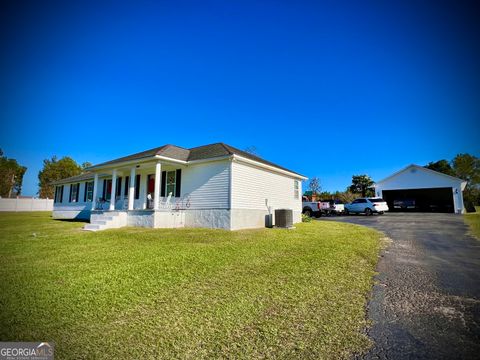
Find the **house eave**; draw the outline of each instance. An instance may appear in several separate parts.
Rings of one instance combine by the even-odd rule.
[[[281,169],[280,168],[269,165],[256,161],[250,159],[234,154],[232,157],[233,161],[237,161],[242,162],[256,166],[265,169],[285,175],[287,175],[294,178],[302,180],[307,180],[308,178],[302,175],[289,171]]]

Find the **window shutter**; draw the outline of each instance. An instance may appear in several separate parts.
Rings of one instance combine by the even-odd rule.
[[[140,184],[141,176],[139,173],[137,176],[136,174],[135,189],[135,199],[139,199],[140,188]]]
[[[73,184],[70,184],[69,193],[69,202],[73,201],[72,200],[72,190]]]
[[[80,187],[80,183],[77,183],[76,186],[76,200],[77,204],[79,200],[79,193]]]
[[[64,185],[63,185],[59,188],[61,188],[60,193],[60,201],[58,202],[62,203],[63,201],[63,195],[64,189]]]
[[[177,169],[176,172],[176,184],[175,189],[176,189],[175,193],[175,197],[180,197],[181,195],[181,169]]]
[[[84,191],[84,202],[88,201],[87,200],[87,194],[88,182],[85,182]]]
[[[160,185],[161,189],[161,193],[160,195],[161,197],[165,197],[165,192],[166,176],[166,171],[162,171],[161,179],[161,183]]]

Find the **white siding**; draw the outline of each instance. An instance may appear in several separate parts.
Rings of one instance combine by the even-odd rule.
[[[206,163],[195,165],[190,165],[182,170],[182,175],[181,196],[189,195],[190,199],[190,209],[229,209],[229,186],[230,170],[229,161],[219,161],[217,162]]]
[[[382,182],[378,183],[375,187],[380,190],[399,189],[410,189],[435,188],[456,187],[460,189],[462,180],[458,181],[440,174],[436,174],[430,171],[421,169],[414,167],[410,167]]]
[[[301,199],[302,193],[301,180],[285,175],[272,172],[242,163],[232,162],[232,209],[244,209],[267,210],[266,199],[269,205],[272,209],[287,208],[296,211],[301,211]],[[299,183],[298,196],[295,200],[294,191],[294,184],[295,180]]]

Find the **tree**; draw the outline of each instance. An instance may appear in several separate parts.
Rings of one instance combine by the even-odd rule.
[[[373,195],[373,192],[371,188],[372,187],[374,183],[372,179],[367,175],[353,175],[352,178],[352,185],[347,189],[351,192],[356,193],[361,193],[362,197],[371,196]]]
[[[91,163],[87,161],[87,162],[82,163],[81,166],[82,170],[86,170],[85,169],[92,166],[92,163]]]
[[[78,175],[82,173],[82,167],[75,162],[71,157],[64,157],[58,161],[56,156],[54,156],[50,159],[45,159],[43,162],[43,169],[38,173],[39,183],[39,196],[42,198],[54,198],[54,187],[51,183],[58,180]]]
[[[339,200],[343,202],[344,203],[350,203],[358,197],[358,195],[354,193],[350,192],[347,188],[347,191],[341,192],[337,191],[334,195],[334,198]]]
[[[308,187],[311,192],[312,196],[313,195],[319,194],[321,190],[321,186],[320,179],[317,177],[312,177],[310,180]]]
[[[455,176],[455,172],[454,170],[448,161],[444,159],[434,162],[430,162],[426,165],[424,167],[432,170],[446,174],[451,176]]]
[[[3,152],[0,148],[0,196],[4,197],[8,197],[17,196],[21,194],[22,185],[23,181],[23,177],[27,169],[26,167],[19,165],[15,159],[10,159],[4,156]]]
[[[455,173],[455,176],[467,181],[467,185],[464,191],[464,198],[466,202],[470,202],[477,205],[480,204],[480,159],[472,155],[468,154],[459,154],[452,160],[453,169]]]
[[[454,173],[457,177],[467,181],[469,185],[476,185],[480,184],[480,159],[476,157],[469,154],[458,154],[453,160],[452,162]]]
[[[243,150],[245,151],[245,152],[255,156],[258,156],[258,150],[256,146],[252,145],[253,146],[249,146]]]

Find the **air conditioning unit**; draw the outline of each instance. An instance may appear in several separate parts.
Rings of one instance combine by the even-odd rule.
[[[276,209],[275,212],[275,226],[279,228],[289,228],[293,227],[293,210],[291,209]]]

